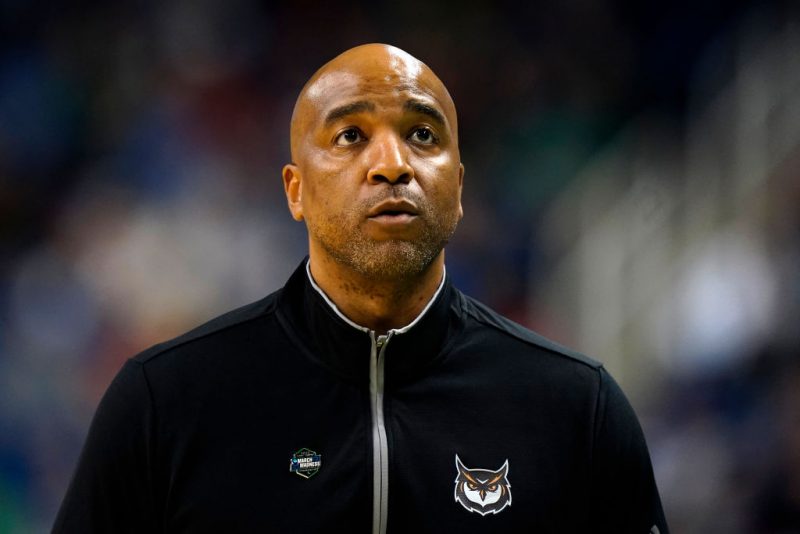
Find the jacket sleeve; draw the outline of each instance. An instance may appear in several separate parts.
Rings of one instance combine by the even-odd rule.
[[[99,533],[160,532],[153,489],[153,441],[154,415],[151,399],[142,364],[129,359],[114,379],[102,399],[95,414],[75,472],[59,511],[53,529],[53,533]]]
[[[618,385],[604,368],[600,368],[600,385],[597,404],[594,434],[592,506],[597,523],[595,532],[614,534],[667,534],[668,530],[654,477],[651,461],[643,433],[633,409]]]

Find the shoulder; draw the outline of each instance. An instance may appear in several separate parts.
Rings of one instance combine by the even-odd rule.
[[[468,321],[472,321],[478,329],[482,331],[482,335],[495,340],[501,340],[520,348],[524,352],[544,353],[564,362],[599,371],[602,371],[602,364],[591,358],[557,343],[505,317],[473,298],[460,292],[463,314]]]
[[[214,345],[216,342],[241,335],[246,331],[257,326],[258,321],[268,319],[274,314],[277,304],[278,296],[281,290],[279,290],[257,301],[232,310],[217,317],[177,337],[150,347],[132,358],[135,363],[144,364],[151,362],[168,353],[181,351],[183,349],[201,350],[205,345]]]

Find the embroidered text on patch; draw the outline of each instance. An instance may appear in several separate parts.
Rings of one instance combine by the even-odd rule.
[[[306,448],[302,448],[294,453],[290,461],[290,472],[295,473],[300,476],[307,479],[315,475],[321,467],[321,454]]]

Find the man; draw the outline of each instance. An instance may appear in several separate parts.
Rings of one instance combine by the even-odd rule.
[[[301,90],[290,125],[292,162],[282,172],[291,216],[307,224],[310,254],[281,290],[254,304],[238,309],[170,342],[152,348],[127,362],[100,403],[76,472],[55,524],[55,532],[331,532],[414,533],[437,532],[636,533],[667,532],[644,438],[628,402],[601,365],[550,342],[501,317],[453,288],[445,273],[443,248],[463,214],[460,200],[464,170],[459,158],[456,109],[444,85],[427,66],[395,47],[373,44],[348,50],[321,68]]]

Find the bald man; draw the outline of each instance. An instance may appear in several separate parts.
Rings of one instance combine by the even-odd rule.
[[[56,520],[54,532],[226,532],[469,533],[500,532],[645,534],[667,532],[645,441],[637,419],[618,386],[599,363],[557,345],[513,323],[456,290],[445,273],[444,247],[462,217],[461,196],[464,173],[459,154],[456,109],[445,86],[427,66],[398,48],[373,43],[348,50],[319,69],[300,92],[291,121],[291,162],[281,171],[289,212],[308,229],[309,254],[282,289],[255,303],[226,314],[174,340],[158,345],[129,360],[110,386],[97,410],[76,472]]]

